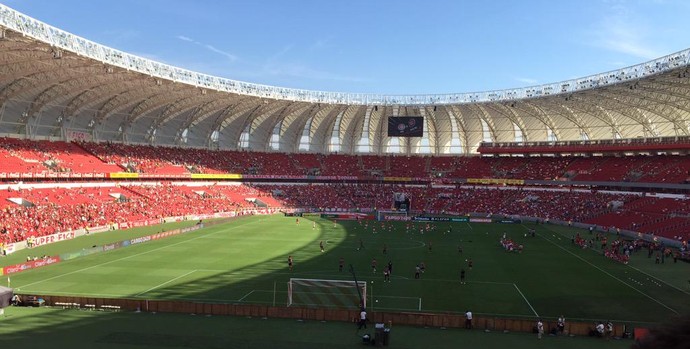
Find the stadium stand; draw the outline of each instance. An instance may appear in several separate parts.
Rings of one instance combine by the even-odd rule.
[[[146,184],[126,183],[117,185],[103,177],[102,182],[93,186],[51,187],[50,185],[17,191],[11,189],[0,191],[0,208],[2,212],[2,242],[13,242],[36,236],[88,227],[191,214],[209,214],[260,207],[350,210],[391,209],[393,193],[404,192],[411,200],[413,210],[431,213],[524,215],[553,220],[588,223],[612,229],[622,229],[674,239],[687,239],[690,235],[690,202],[677,195],[673,197],[641,196],[635,193],[601,192],[594,190],[557,189],[559,186],[539,187],[466,186],[451,182],[443,186],[429,185],[434,178],[451,179],[513,179],[578,183],[585,181],[616,183],[686,183],[690,167],[687,156],[673,155],[598,156],[441,157],[431,156],[421,157],[329,154],[325,155],[235,151],[86,142],[37,141],[0,137],[0,154],[6,159],[0,163],[0,176],[7,178],[8,173],[33,174],[39,183],[46,173],[78,174],[97,173],[106,174],[126,171],[158,177],[166,181]],[[212,174],[238,173],[259,178],[292,178],[293,184],[224,185],[169,182],[175,178],[191,178],[191,173]],[[339,176],[357,181],[352,183],[293,183],[308,178],[304,175]],[[426,182],[414,184],[365,182],[380,176],[395,178],[428,178]]]

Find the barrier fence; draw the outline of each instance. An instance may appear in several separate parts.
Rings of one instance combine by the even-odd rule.
[[[64,307],[89,310],[158,312],[169,313],[184,313],[202,315],[223,315],[297,319],[319,321],[329,321],[356,322],[359,316],[359,312],[355,310],[257,305],[249,304],[204,303],[181,301],[107,298],[20,294],[23,299],[34,297],[43,298],[45,306]],[[401,312],[385,312],[377,311],[368,315],[371,321],[377,323],[391,323],[395,325],[425,326],[432,327],[461,328],[465,327],[465,316],[458,314]],[[518,319],[475,315],[472,322],[473,328],[482,330],[520,332],[533,332],[536,324],[536,319]],[[588,336],[595,325],[591,322],[566,321],[565,333],[580,336]],[[625,324],[614,324],[613,336],[623,336],[625,332],[632,332],[633,328],[625,328]],[[546,320],[543,326],[548,331],[556,327],[557,322]]]

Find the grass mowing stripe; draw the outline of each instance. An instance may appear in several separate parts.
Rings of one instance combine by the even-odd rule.
[[[541,238],[554,245],[566,252],[577,258],[595,268],[614,279],[625,285],[646,297],[662,306],[667,309],[670,310],[676,314],[680,314],[677,311],[671,308],[660,301],[654,298],[624,281],[601,268],[570,251],[553,241],[545,237],[541,234],[536,234]]]
[[[149,292],[163,286],[182,278],[191,274],[197,271],[198,270],[193,270],[191,271],[179,276],[160,284],[153,287],[143,292],[136,294],[135,297],[137,297],[141,295]]]
[[[175,246],[202,238],[208,235],[213,235],[218,234],[222,232],[226,232],[226,230],[219,230],[219,231],[199,236],[172,244],[167,245],[157,248],[149,250],[136,254],[124,257],[95,265],[70,272],[62,274],[49,278],[21,286],[22,287],[27,287],[66,276],[78,273],[96,268],[101,266],[106,265],[120,261],[139,256],[167,248]],[[251,220],[239,225],[245,225],[252,222]],[[80,258],[76,258],[73,260],[77,260]]]
[[[539,317],[539,315],[534,308],[530,303],[525,296],[514,282],[513,285],[518,292],[520,294],[527,304],[537,317]]]

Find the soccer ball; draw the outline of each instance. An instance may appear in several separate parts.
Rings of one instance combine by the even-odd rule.
[[[469,260],[465,259],[465,263],[466,262]]]
[[[378,303],[378,300],[375,300],[376,303]]]

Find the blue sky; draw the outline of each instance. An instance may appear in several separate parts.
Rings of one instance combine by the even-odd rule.
[[[629,66],[690,47],[690,2],[681,0],[559,0],[452,1],[300,0],[295,1],[227,0],[0,0],[4,4],[35,18],[88,39],[131,53],[208,74],[257,83],[314,90],[392,94],[414,94],[468,92],[519,87],[560,81]]]

